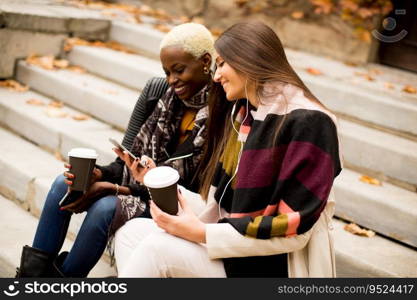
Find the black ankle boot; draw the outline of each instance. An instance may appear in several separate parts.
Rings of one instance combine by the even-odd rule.
[[[56,257],[51,266],[50,273],[49,271],[48,277],[57,278],[64,278],[66,277],[64,273],[61,271],[61,267],[64,261],[68,254],[68,252],[62,252]]]
[[[25,245],[23,248],[21,258],[20,266],[17,270],[16,274],[16,278],[25,277],[48,277],[54,257],[54,256],[42,250]]]

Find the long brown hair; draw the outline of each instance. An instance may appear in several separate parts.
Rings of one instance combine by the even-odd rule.
[[[249,81],[254,84],[257,97],[260,100],[264,95],[264,88],[267,83],[276,82],[293,85],[303,90],[305,96],[320,105],[323,106],[320,102],[311,92],[302,81],[290,65],[288,61],[284,50],[281,41],[273,30],[262,22],[244,22],[235,24],[222,33],[215,43],[215,48],[217,52],[224,60],[228,64],[239,73],[246,75]],[[230,133],[230,122],[224,121],[229,119],[225,113],[230,113],[230,109],[226,112],[227,110],[219,111],[221,104],[216,102],[226,101],[225,96],[217,92],[222,97],[215,99],[211,99],[212,103],[218,103],[210,108],[209,122],[209,126],[206,150],[203,157],[200,192],[204,198],[207,198],[211,182],[220,157]],[[275,145],[275,143],[279,132],[285,119],[285,115],[275,131],[275,135],[272,140]],[[217,128],[221,123],[224,127],[224,129]],[[220,117],[225,118],[220,122]],[[216,96],[213,92],[212,97]]]

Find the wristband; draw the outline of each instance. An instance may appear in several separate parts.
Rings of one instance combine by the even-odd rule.
[[[119,192],[119,186],[116,182],[115,187],[116,185],[116,191],[115,196],[118,196]]]

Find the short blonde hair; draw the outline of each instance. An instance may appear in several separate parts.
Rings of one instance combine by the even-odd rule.
[[[184,51],[192,55],[196,58],[199,58],[206,53],[209,53],[213,58],[214,50],[214,40],[212,35],[210,31],[203,25],[196,23],[185,23],[175,27],[165,35],[160,44],[160,50],[166,47],[171,46],[178,46],[183,47]]]

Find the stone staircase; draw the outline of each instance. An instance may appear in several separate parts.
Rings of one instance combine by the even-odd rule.
[[[65,70],[49,71],[22,61],[16,63],[15,79],[30,86],[30,91],[19,93],[0,88],[0,187],[0,223],[8,232],[0,236],[0,277],[10,277],[18,263],[21,246],[31,243],[41,209],[50,185],[56,176],[64,170],[63,163],[56,158],[57,154],[66,157],[68,150],[74,147],[94,147],[99,153],[98,164],[107,164],[115,158],[108,140],[109,136],[121,140],[134,105],[147,80],[154,76],[164,76],[158,59],[159,43],[164,34],[144,24],[132,24],[112,20],[108,34],[110,38],[137,50],[138,54],[129,54],[108,49],[88,46],[76,46],[66,55],[69,61],[86,69],[87,73],[81,74]],[[417,85],[417,75],[375,65],[358,67],[287,49],[288,57],[297,72],[322,102],[339,115],[339,132],[346,166],[335,182],[336,206],[336,216],[334,226],[337,272],[339,277],[417,277],[417,192],[417,95],[407,94],[399,90],[405,84]],[[27,99],[37,99],[47,103],[53,100],[63,101],[64,106],[61,110],[69,115],[64,118],[48,117],[45,107],[26,104]],[[374,231],[378,234],[370,238],[357,236],[343,230],[344,225],[351,221]],[[108,276],[115,273],[104,256],[89,276],[95,277]],[[76,215],[70,226],[70,237],[65,246],[70,247],[71,239],[78,230],[84,215]],[[382,71],[373,81],[363,80],[354,73],[370,72],[376,68]],[[383,183],[380,187],[359,181],[362,174],[372,175]],[[83,121],[75,121],[71,116],[81,113],[87,114],[92,117]],[[312,75],[307,68],[314,68],[321,71],[322,75]],[[388,89],[383,86],[388,80],[395,89]]]

